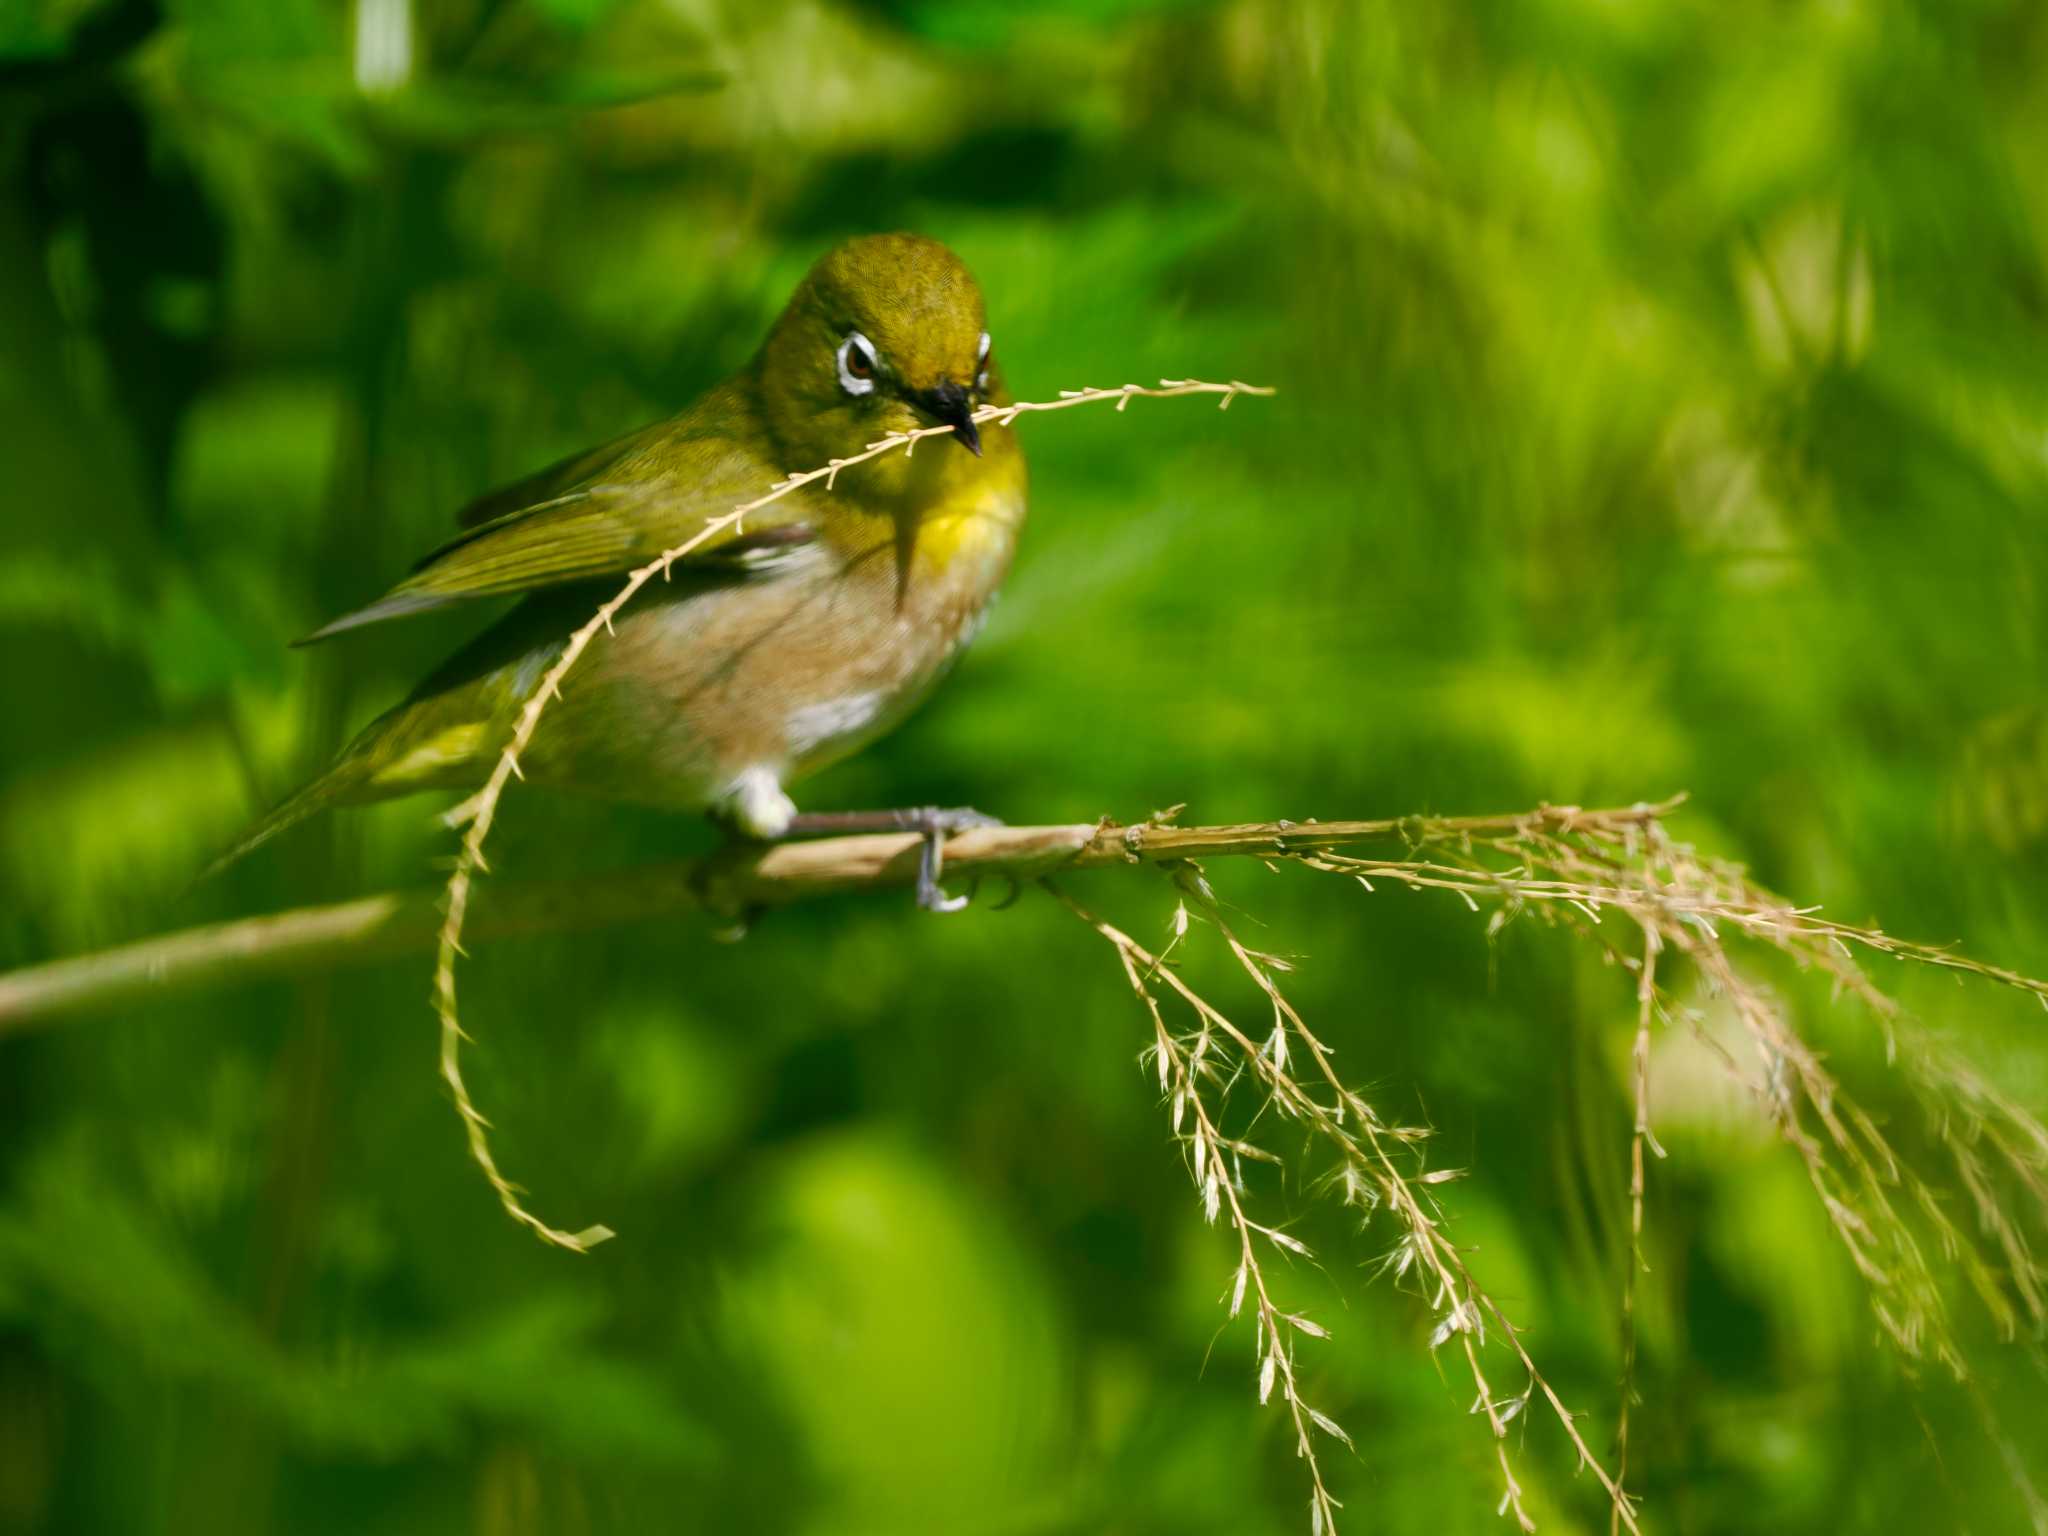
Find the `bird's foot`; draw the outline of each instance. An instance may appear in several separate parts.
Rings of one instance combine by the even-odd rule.
[[[943,844],[946,838],[968,830],[1003,826],[1001,821],[971,808],[924,807],[873,812],[800,813],[791,820],[786,835],[815,835],[903,830],[917,832],[922,836],[916,884],[916,903],[923,909],[939,913],[956,912],[968,906],[973,894],[950,898],[939,883],[943,865]]]

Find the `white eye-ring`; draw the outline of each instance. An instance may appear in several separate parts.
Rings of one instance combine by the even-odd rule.
[[[976,388],[986,389],[988,381],[987,363],[991,352],[991,336],[985,331],[980,334],[978,348]]]
[[[839,346],[836,356],[839,382],[848,394],[858,396],[869,394],[874,390],[878,361],[874,348],[865,336],[856,331],[849,333]]]

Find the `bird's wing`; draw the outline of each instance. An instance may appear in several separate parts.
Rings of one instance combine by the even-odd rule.
[[[412,574],[373,604],[333,621],[298,643],[312,643],[353,628],[474,598],[521,593],[630,570],[706,531],[736,506],[766,492],[776,477],[761,457],[727,431],[692,427],[685,418],[649,428],[568,460],[478,500],[461,514],[466,530],[421,561]],[[812,533],[799,503],[774,502],[733,527],[718,528],[685,558],[691,565],[721,563],[807,541]]]

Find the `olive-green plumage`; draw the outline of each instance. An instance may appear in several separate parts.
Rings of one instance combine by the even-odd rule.
[[[900,234],[857,238],[828,253],[805,277],[750,364],[673,417],[481,498],[460,515],[464,530],[381,599],[309,636],[313,642],[361,625],[475,598],[527,593],[526,600],[360,733],[326,774],[276,809],[219,862],[231,862],[284,828],[329,806],[481,784],[502,750],[520,709],[567,639],[623,577],[793,471],[822,466],[892,432],[951,422],[959,445],[883,457],[792,493],[709,540],[636,599],[583,657],[520,760],[528,780],[619,799],[723,814],[751,836],[779,836],[793,812],[786,785],[856,750],[908,714],[967,642],[1007,570],[1025,510],[1025,469],[1013,433],[999,429],[982,442],[970,417],[978,405],[1008,403],[989,348],[981,293],[960,260],[934,240]]]

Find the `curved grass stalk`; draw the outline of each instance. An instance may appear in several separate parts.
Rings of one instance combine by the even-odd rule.
[[[472,1155],[508,1215],[549,1244],[580,1254],[613,1235],[609,1228],[595,1225],[573,1233],[539,1218],[521,1199],[523,1191],[501,1172],[489,1143],[489,1123],[470,1095],[461,1070],[461,1045],[469,1039],[459,1020],[455,972],[475,878],[489,869],[482,854],[502,798],[547,709],[578,660],[644,586],[714,537],[742,525],[746,517],[799,489],[822,481],[830,489],[841,472],[896,451],[911,454],[922,440],[954,432],[949,424],[885,436],[857,453],[786,477],[760,496],[711,521],[690,538],[630,572],[618,591],[572,634],[519,713],[509,739],[481,789],[450,814],[450,822],[466,827],[445,888],[445,916],[439,932],[432,998],[440,1029],[440,1071],[450,1090]],[[1189,380],[1162,380],[1158,387],[1132,385],[1064,391],[1056,401],[983,406],[971,415],[975,423],[1009,427],[1022,415],[1060,410],[1111,401],[1121,413],[1133,399],[1212,395],[1225,410],[1239,394],[1271,396],[1273,389],[1236,382],[1220,384]]]

